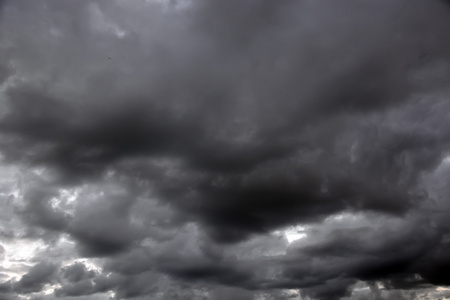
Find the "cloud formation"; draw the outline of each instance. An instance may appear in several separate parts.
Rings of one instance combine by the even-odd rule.
[[[450,7],[446,1],[386,0],[267,1],[263,0],[123,1],[14,1],[0,1],[0,145],[1,161],[0,258],[6,265],[0,269],[0,298],[29,297],[40,299],[87,297],[126,299],[319,299],[424,299],[428,297],[444,297],[450,278],[445,272],[450,266],[449,246],[448,194],[450,136],[449,111],[450,41]],[[302,238],[289,244],[284,229],[299,230]]]

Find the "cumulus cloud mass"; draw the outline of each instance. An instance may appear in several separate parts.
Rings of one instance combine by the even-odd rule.
[[[171,299],[251,300],[292,299],[343,300],[450,299],[450,3],[442,0],[90,0],[2,0],[0,10],[0,299],[44,300]]]

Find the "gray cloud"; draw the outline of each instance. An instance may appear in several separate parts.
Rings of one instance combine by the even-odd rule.
[[[114,297],[118,299],[256,299],[282,299],[301,295],[314,299],[415,299],[425,288],[431,296],[439,292],[432,287],[450,285],[450,279],[444,272],[449,266],[448,177],[447,154],[450,148],[449,103],[450,12],[445,1],[368,0],[334,1],[193,0],[186,4],[178,1],[162,4],[154,2],[87,1],[79,3],[48,0],[31,3],[18,0],[0,2],[0,137],[1,169],[10,179],[0,180],[0,235],[6,239],[4,255],[10,261],[18,244],[44,241],[47,245],[29,257],[14,259],[34,264],[26,274],[7,268],[1,272],[16,274],[0,284],[0,293],[14,296],[34,293],[32,297]],[[301,224],[305,237],[289,245],[280,230]],[[45,287],[54,287],[54,296],[43,295]]]
[[[19,281],[13,283],[13,287],[14,291],[20,294],[26,294],[30,293],[39,292],[43,289],[44,285],[50,283],[54,280],[54,276],[58,266],[52,263],[48,262],[40,262],[29,270],[27,274],[23,275]]]

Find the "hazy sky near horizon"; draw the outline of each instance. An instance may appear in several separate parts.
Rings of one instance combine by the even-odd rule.
[[[5,0],[0,1],[0,299],[48,300],[165,299],[259,300],[278,299],[353,300],[450,299],[450,144],[450,3],[436,0],[242,0],[138,1]]]

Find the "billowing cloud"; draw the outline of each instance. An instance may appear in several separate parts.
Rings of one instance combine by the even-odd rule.
[[[450,267],[448,205],[450,130],[449,115],[450,41],[450,9],[447,1],[393,0],[266,1],[262,0],[122,1],[13,1],[0,1],[0,238],[0,298],[29,297],[36,299],[108,299],[422,299],[445,296],[450,280],[446,270]],[[291,243],[288,235],[297,229],[299,239]]]

